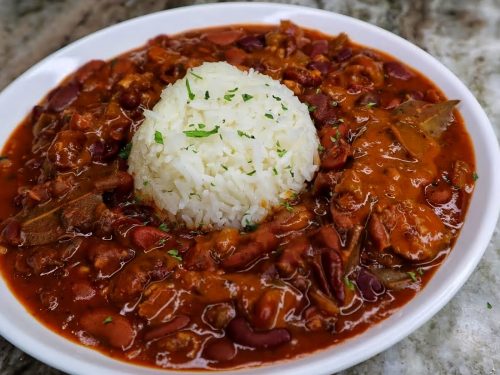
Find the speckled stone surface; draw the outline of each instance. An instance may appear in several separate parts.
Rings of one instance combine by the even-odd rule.
[[[376,24],[403,37],[425,49],[451,69],[473,92],[485,109],[499,137],[500,130],[500,0],[446,0],[442,1],[404,0],[294,0],[274,2],[300,4],[341,13]],[[429,322],[407,338],[386,351],[363,363],[343,372],[343,374],[500,374],[500,229],[498,224],[496,232],[480,264],[470,279],[452,301]],[[0,90],[30,66],[50,53],[83,36],[112,24],[134,17],[160,10],[193,4],[216,2],[197,0],[100,0],[0,0]],[[0,338],[0,375],[23,374],[59,374],[61,373],[35,360]]]

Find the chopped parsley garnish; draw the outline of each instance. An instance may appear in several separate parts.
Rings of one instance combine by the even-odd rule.
[[[281,207],[282,205],[287,211],[292,212],[293,210],[293,208],[288,201],[284,201],[281,203]]]
[[[374,102],[370,102],[365,105],[367,106],[365,107],[370,108],[374,107],[378,104]]]
[[[237,91],[238,89],[238,87],[235,88],[231,90],[228,90],[229,93],[233,93]]]
[[[132,146],[132,143],[128,143],[121,149],[118,155],[121,159],[127,160],[130,154]],[[0,156],[0,160],[3,160],[7,158],[7,157]]]
[[[225,170],[227,171],[228,169],[228,167],[222,164],[221,163],[221,167]]]
[[[155,131],[154,138],[154,139],[157,144],[161,144],[163,145],[164,143],[163,136],[161,132],[157,131]]]
[[[423,275],[425,272],[425,271],[422,267],[418,267],[417,270],[417,271],[419,275]]]
[[[408,272],[407,273],[409,277],[410,277],[413,282],[417,282],[419,280],[417,280],[415,272],[410,271]]]
[[[211,130],[207,131],[203,130],[193,130],[183,131],[183,132],[187,137],[198,138],[202,138],[207,137],[211,135],[219,133],[218,132],[219,126],[215,126],[215,128]]]
[[[330,137],[330,140],[334,143],[338,142],[338,141],[340,137],[340,132],[337,130],[335,137],[331,136],[333,137]]]
[[[255,139],[255,136],[249,134],[240,130],[237,131],[237,132],[240,137],[246,137],[250,139]]]
[[[320,143],[318,146],[318,152],[323,152],[325,149]]]
[[[247,173],[245,173],[249,176],[251,176],[255,174],[256,172],[256,170],[252,170],[251,172]]]
[[[158,243],[161,247],[162,246],[166,243],[166,238],[163,238],[159,240]]]
[[[289,165],[284,169],[288,169],[290,174],[292,178],[294,177],[294,173],[292,169],[291,165]]]
[[[167,251],[168,255],[169,255],[173,258],[180,262],[183,260],[181,256],[179,255],[179,251],[176,249],[171,249]]]
[[[188,79],[186,79],[186,86],[188,94],[189,99],[192,100],[195,98],[195,95],[191,90],[190,84]]]
[[[346,276],[348,275],[344,276],[344,282],[347,287],[352,291],[356,290],[355,289],[355,286],[353,282]]]
[[[310,105],[308,105],[308,111],[310,112],[314,112],[316,110],[316,106]]]
[[[282,149],[280,144],[278,140],[276,143],[277,149],[277,153],[279,157],[283,157],[286,153],[287,151],[286,149]]]
[[[225,93],[224,98],[226,101],[231,101],[235,95],[236,94],[226,94]]]
[[[267,118],[272,119],[274,119],[274,116],[270,113],[266,113],[264,116]]]
[[[281,98],[277,96],[273,95],[271,96],[277,101],[281,101]]]
[[[474,181],[477,181],[479,177],[477,173],[475,172],[473,172],[472,177]]]
[[[267,83],[265,83],[265,86],[269,87],[270,85]]]
[[[273,167],[273,171],[274,175],[278,175],[278,171],[277,171],[276,167]]]
[[[246,217],[245,222],[244,230],[248,232],[252,232],[256,230],[258,227],[258,225],[254,223],[250,222]]]
[[[143,186],[147,186],[149,183],[150,182],[146,180],[144,181],[143,182]]]
[[[166,223],[161,223],[158,227],[161,231],[168,232],[169,230],[169,229]]]
[[[207,91],[205,91],[204,99],[207,100],[211,97],[210,96],[208,89]]]
[[[103,320],[103,324],[107,325],[108,324],[112,322],[113,320],[114,319],[110,316],[108,316]]]
[[[253,98],[254,97],[248,94],[244,93],[243,95],[242,93],[242,97],[245,102]]]
[[[191,70],[190,74],[199,79],[203,79],[203,77],[201,77],[201,76],[197,74],[192,71]]]
[[[202,129],[206,127],[206,125],[202,123],[199,123],[198,126],[199,129]]]
[[[284,111],[287,111],[289,109],[282,103],[281,102],[281,106]]]
[[[492,309],[493,307],[491,303],[487,302],[486,305],[488,309]]]

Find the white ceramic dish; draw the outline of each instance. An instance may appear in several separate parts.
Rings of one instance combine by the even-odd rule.
[[[338,14],[302,7],[274,4],[225,3],[182,8],[153,14],[128,21],[95,33],[76,42],[50,56],[34,66],[16,80],[0,94],[0,145],[4,144],[8,136],[28,112],[45,94],[68,74],[90,59],[106,59],[144,44],[149,38],[162,33],[174,33],[190,29],[226,24],[265,23],[277,24],[281,19],[289,19],[303,26],[320,30],[328,34],[335,34],[344,31],[356,42],[387,52],[422,72],[439,86],[448,97],[462,100],[459,107],[473,141],[476,153],[478,180],[464,226],[454,249],[424,290],[389,318],[359,336],[331,348],[299,359],[262,367],[240,370],[237,374],[261,374],[271,372],[293,374],[330,374],[358,363],[384,350],[405,337],[427,321],[447,303],[465,282],[475,268],[488,244],[496,223],[500,206],[500,175],[496,168],[500,163],[500,155],[496,137],[484,112],[469,90],[448,70],[430,55],[408,42],[375,26]],[[75,374],[165,374],[169,371],[141,367],[114,360],[86,347],[75,344],[57,335],[36,321],[14,297],[4,283],[0,281],[0,334],[22,350],[56,368]]]

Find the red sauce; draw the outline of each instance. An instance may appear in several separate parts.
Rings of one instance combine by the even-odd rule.
[[[279,26],[236,26],[192,31],[172,36],[158,36],[142,47],[106,62],[93,60],[75,72],[49,94],[16,129],[5,146],[0,163],[0,207],[2,255],[0,265],[4,279],[22,304],[42,323],[63,336],[121,360],[167,368],[212,369],[251,366],[305,355],[359,334],[390,315],[423,288],[452,247],[462,224],[475,181],[473,149],[461,117],[438,88],[424,76],[388,55],[350,42],[345,34],[333,37],[300,28],[286,21]],[[153,107],[165,85],[183,77],[187,69],[208,61],[224,60],[243,69],[253,68],[282,82],[308,105],[321,141],[321,169],[310,186],[263,221],[242,231],[232,228],[210,232],[184,230],[181,223],[162,223],[147,206],[134,198],[132,178],[126,171],[127,145],[143,120],[142,109]]]

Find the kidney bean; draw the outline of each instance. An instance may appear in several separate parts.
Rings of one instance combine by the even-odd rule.
[[[168,335],[172,333],[180,330],[186,327],[190,322],[190,318],[185,315],[178,315],[169,321],[158,326],[148,329],[144,335],[144,340],[148,341],[160,338]]]
[[[137,228],[132,229],[130,236],[132,243],[137,247],[142,250],[147,250],[155,246],[160,244],[162,241],[164,245],[168,240],[169,244],[173,241],[173,236],[155,227],[147,226],[135,227]]]
[[[453,193],[452,189],[450,185],[444,182],[440,182],[437,184],[430,184],[425,187],[425,196],[427,201],[432,205],[440,205],[448,203],[452,199]]]
[[[243,32],[238,30],[229,30],[225,31],[220,31],[209,33],[205,36],[206,39],[211,42],[217,45],[224,46],[228,45],[234,42],[240,38],[242,36]]]
[[[333,56],[333,59],[338,62],[344,62],[348,60],[352,57],[352,49],[348,47],[342,49]]]
[[[322,79],[321,78],[321,74],[317,74],[313,71],[309,71],[306,69],[295,67],[289,66],[284,70],[283,75],[284,80],[292,80],[297,82],[301,85],[307,87],[315,87],[321,84]]]
[[[401,80],[408,80],[413,77],[413,74],[404,67],[401,63],[397,62],[393,61],[395,62],[385,62],[384,65],[384,69],[386,73],[387,74],[391,77]]]
[[[375,213],[372,213],[368,225],[368,232],[373,243],[378,251],[381,251],[387,248],[391,245],[388,233],[381,219],[379,214]]]
[[[317,55],[325,55],[327,54],[329,49],[329,45],[327,40],[316,40],[311,43],[309,54],[310,57],[313,57]]]
[[[220,339],[214,339],[209,341],[206,345],[202,355],[205,358],[216,361],[228,361],[232,359],[236,356],[237,351],[235,345],[231,341],[226,338]]]
[[[230,338],[239,344],[255,348],[264,348],[264,349],[276,347],[282,345],[291,341],[291,336],[287,329],[281,328],[274,329],[263,331],[254,331],[247,321],[242,317],[236,317],[227,326],[226,331]]]
[[[254,306],[254,313],[252,319],[253,324],[258,328],[268,329],[273,328],[275,324],[278,317],[278,314],[283,304],[284,294],[282,290],[274,288],[272,288],[265,291],[257,301]]]
[[[298,231],[305,228],[309,226],[314,216],[312,212],[308,208],[303,205],[298,205],[294,206],[292,211],[283,209],[276,214],[274,218],[274,225],[276,233],[285,233],[293,231]]]
[[[322,75],[326,75],[330,70],[331,66],[331,63],[327,61],[314,61],[307,64],[307,68],[313,70],[319,70]]]
[[[68,84],[57,89],[51,96],[48,102],[48,109],[55,112],[59,112],[61,111],[70,105],[76,100],[79,95],[80,90],[78,84],[74,82]]]
[[[136,331],[128,319],[108,309],[97,309],[84,313],[80,319],[80,324],[84,330],[113,347],[123,349],[128,348],[132,343],[136,335]]]
[[[241,48],[247,52],[252,52],[263,49],[265,46],[265,40],[264,36],[260,35],[251,35],[242,38],[238,40],[237,44]]]
[[[383,285],[373,274],[366,270],[367,269],[362,268],[359,272],[356,279],[356,284],[361,293],[362,296],[365,301],[373,302],[377,300],[377,296],[381,295],[385,290]]]

